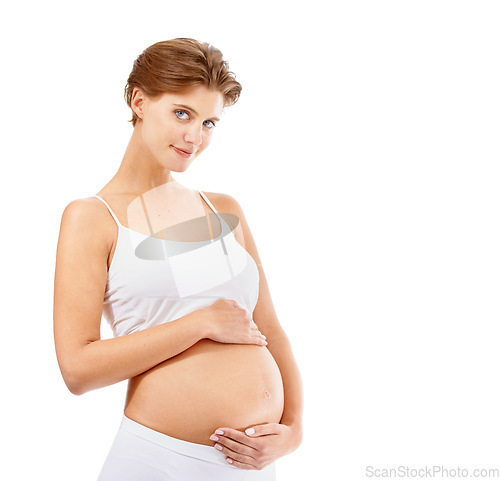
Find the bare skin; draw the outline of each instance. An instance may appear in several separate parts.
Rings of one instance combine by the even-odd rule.
[[[106,278],[116,245],[117,227],[104,205],[94,198],[72,201],[63,214],[56,266],[54,309],[54,324],[56,349],[63,376],[72,392],[78,394],[126,379],[130,379],[125,415],[172,436],[203,444],[214,445],[213,433],[221,428],[225,433],[217,436],[217,443],[235,466],[245,469],[259,469],[296,448],[301,440],[302,391],[300,377],[287,337],[277,319],[258,252],[241,208],[235,199],[223,194],[205,193],[218,211],[234,214],[240,221],[234,233],[237,240],[255,260],[260,273],[259,298],[252,317],[224,301],[174,321],[120,338],[100,340],[100,323]],[[172,176],[172,172],[183,172],[210,143],[214,124],[222,113],[222,95],[203,86],[182,94],[166,94],[158,99],[149,99],[138,89],[134,91],[132,106],[139,118],[119,169],[114,177],[98,194],[109,202],[122,224],[126,225],[131,201],[154,191],[161,194],[149,205],[161,213],[161,206],[175,205],[175,199],[184,198],[182,205],[192,207],[193,217],[202,204],[195,192],[181,186]],[[170,418],[158,406],[151,410],[153,400],[163,396],[171,407],[179,403],[167,388],[189,368],[192,374],[200,372],[200,366],[193,362],[196,353],[208,356],[207,371],[198,380],[200,398],[215,385],[213,400],[222,402],[225,409],[204,424],[207,414],[195,402],[191,411],[192,424],[174,424],[175,415]],[[243,371],[243,385],[232,383],[233,391],[229,392],[223,367],[229,363],[229,349],[235,349]],[[176,219],[167,213],[154,218],[159,228],[174,224]],[[245,387],[243,398],[252,400],[248,409],[239,410],[233,401]],[[243,434],[243,430],[250,425],[255,427],[255,435]],[[217,393],[217,389],[226,389],[226,398]],[[257,363],[261,368],[255,373],[250,370]],[[209,206],[203,205],[203,212],[210,213]]]

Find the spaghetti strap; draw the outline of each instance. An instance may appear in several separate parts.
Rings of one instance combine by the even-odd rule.
[[[227,253],[225,245],[224,238],[228,233],[232,231],[231,227],[223,218],[217,211],[213,205],[202,191],[198,191],[203,198],[207,203],[219,219],[220,225],[221,233],[217,239],[220,239],[222,245],[225,253],[227,256]],[[212,239],[211,242],[215,242],[215,239]]]
[[[119,227],[123,227],[114,213],[108,204],[100,196],[96,195],[93,196],[97,198],[100,200],[105,204],[109,211],[112,216],[118,225]]]
[[[202,191],[198,191],[203,198],[216,215],[221,221],[221,226],[225,223],[224,221],[213,205]],[[124,227],[120,222],[110,207],[104,199],[97,195],[92,196],[97,198],[105,204],[118,226],[124,228]]]
[[[209,206],[218,217],[219,217],[219,214],[215,208],[202,191],[198,191],[200,194],[202,196]]]

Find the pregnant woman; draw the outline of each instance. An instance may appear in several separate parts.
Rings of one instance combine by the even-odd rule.
[[[63,212],[57,249],[54,292],[54,333],[56,353],[63,378],[70,391],[77,395],[124,380],[129,380],[123,420],[99,475],[99,481],[214,480],[276,480],[274,460],[295,450],[302,441],[302,391],[300,375],[287,336],[278,322],[256,246],[239,203],[230,195],[190,190],[172,178],[172,172],[184,172],[207,147],[224,108],[237,102],[241,88],[218,49],[204,42],[182,38],[156,43],[145,50],[136,60],[124,91],[134,129],[117,173],[95,196],[70,202]],[[100,322],[103,314],[113,331],[113,339],[100,339]]]

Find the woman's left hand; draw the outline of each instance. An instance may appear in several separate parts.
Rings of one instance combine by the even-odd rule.
[[[293,451],[299,446],[302,437],[301,430],[290,425],[274,423],[267,423],[265,424],[255,425],[244,432],[230,428],[224,427],[218,428],[210,438],[211,440],[216,441],[214,448],[218,449],[227,456],[226,461],[233,466],[244,469],[253,470],[253,469],[260,470],[277,459]]]

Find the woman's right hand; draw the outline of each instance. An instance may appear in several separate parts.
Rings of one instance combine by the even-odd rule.
[[[249,312],[239,306],[236,301],[221,298],[217,300],[208,307],[203,309],[206,313],[207,331],[206,337],[215,341],[223,343],[246,344],[255,344],[263,346],[267,345],[266,338],[259,330],[257,325],[253,320]]]

